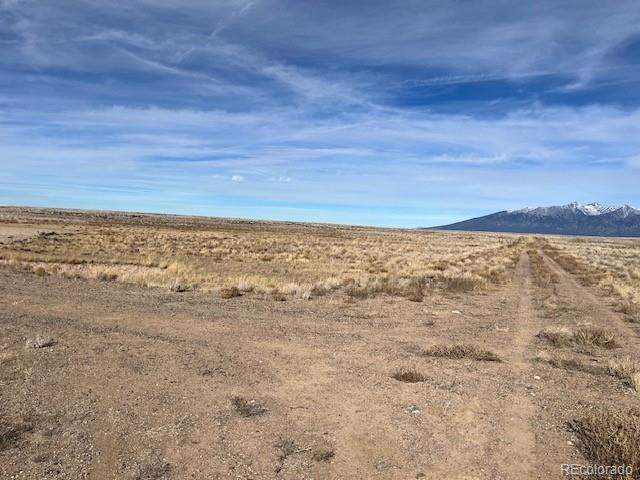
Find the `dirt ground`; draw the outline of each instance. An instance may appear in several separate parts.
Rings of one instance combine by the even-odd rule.
[[[616,377],[558,368],[536,358],[543,354],[567,353],[597,365],[616,358],[639,359],[639,326],[624,321],[611,299],[594,287],[586,287],[540,249],[543,266],[556,275],[555,296],[562,309],[552,312],[544,306],[545,293],[529,251],[523,250],[506,284],[485,291],[460,294],[427,294],[421,303],[386,295],[357,300],[338,292],[310,300],[270,301],[250,294],[224,300],[210,293],[169,291],[114,282],[37,275],[8,265],[0,266],[0,376],[0,478],[15,479],[273,479],[533,479],[561,478],[561,464],[588,464],[568,423],[597,408],[637,407],[639,395]],[[561,325],[571,327],[586,323],[615,332],[618,349],[553,347],[536,335],[545,327]],[[470,344],[495,353],[502,362],[427,356],[424,351],[433,345]],[[410,368],[422,373],[423,381],[407,384],[392,377],[397,370]],[[5,242],[30,233],[0,228],[0,238]],[[32,349],[24,343],[39,335],[53,344]]]

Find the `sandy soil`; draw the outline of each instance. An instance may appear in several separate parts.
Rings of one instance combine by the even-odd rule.
[[[615,378],[559,369],[534,359],[542,351],[552,349],[535,335],[545,326],[589,322],[615,331],[622,346],[614,351],[581,352],[589,360],[602,363],[610,355],[639,357],[638,329],[624,322],[607,298],[583,286],[546,255],[543,262],[558,275],[557,294],[566,307],[562,318],[547,315],[541,306],[542,297],[528,253],[523,253],[509,283],[485,293],[425,297],[423,304],[386,296],[356,300],[337,294],[311,300],[268,301],[247,295],[226,300],[198,292],[175,293],[116,283],[34,275],[4,265],[0,271],[0,421],[5,433],[0,449],[0,478],[31,479],[127,479],[246,478],[474,479],[561,478],[560,464],[585,462],[566,423],[595,407],[638,405],[638,395]],[[473,344],[497,353],[503,362],[426,357],[419,352],[433,344]],[[242,416],[234,406],[233,397],[260,402],[266,410],[260,415]],[[425,375],[425,382],[403,383],[391,377],[401,367],[412,367]],[[28,349],[24,342],[39,334],[54,339],[52,346]],[[5,230],[1,236],[19,235]]]

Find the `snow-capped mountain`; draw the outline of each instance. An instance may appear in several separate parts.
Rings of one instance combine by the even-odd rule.
[[[574,202],[569,204],[561,206],[543,207],[532,208],[527,207],[523,209],[513,211],[509,213],[528,213],[533,215],[544,216],[560,215],[567,212],[572,213],[580,212],[589,216],[594,216],[609,213],[620,209],[627,208],[633,210],[637,210],[626,205],[623,207],[610,206],[597,203],[581,204]]]
[[[580,235],[615,236],[640,236],[640,209],[635,208],[628,205],[620,206],[612,206],[596,203],[582,204],[575,202],[566,205],[546,207],[527,208],[511,211],[504,211],[436,228],[454,230],[487,231],[527,233],[538,233]]]

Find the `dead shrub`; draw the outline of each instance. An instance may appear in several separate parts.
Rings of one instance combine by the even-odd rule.
[[[501,360],[498,355],[490,351],[482,349],[474,345],[458,344],[453,345],[436,345],[422,352],[426,356],[438,357],[454,359],[462,359],[467,358],[479,361],[487,361],[500,362]]]
[[[308,448],[300,448],[297,444],[293,439],[286,439],[280,438],[278,442],[274,446],[280,450],[280,453],[278,457],[279,464],[274,473],[280,473],[284,467],[284,464],[288,457],[292,455],[301,453],[311,450]]]
[[[427,377],[422,374],[414,369],[406,368],[402,368],[394,372],[392,376],[395,380],[402,382],[409,383],[415,383],[427,381]]]
[[[234,407],[239,414],[245,417],[248,417],[264,415],[268,410],[261,401],[255,400],[248,400],[237,396],[232,398],[231,402]]]
[[[570,430],[574,432],[578,440],[578,446],[586,458],[596,464],[603,465],[619,465],[624,464],[632,469],[632,478],[640,471],[640,411],[635,410],[597,411],[581,419],[575,420],[568,424]]]
[[[229,287],[225,287],[221,288],[219,292],[220,298],[227,299],[228,299],[241,296],[241,292],[240,291],[237,287],[233,286]]]
[[[285,439],[281,438],[274,446],[280,449],[281,453],[278,459],[282,462],[291,455],[296,453],[299,451],[299,447],[293,439]]]

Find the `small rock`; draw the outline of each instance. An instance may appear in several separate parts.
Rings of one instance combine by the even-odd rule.
[[[540,380],[541,378],[540,376],[536,375],[534,377],[535,380]]]
[[[452,310],[451,313],[456,314],[461,314],[461,311],[457,310]]]

